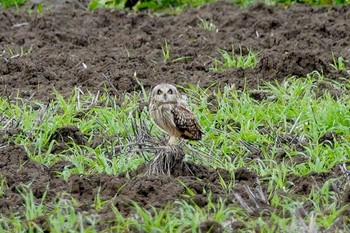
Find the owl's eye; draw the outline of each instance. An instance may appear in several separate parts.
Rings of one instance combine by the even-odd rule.
[[[158,95],[161,95],[162,93],[163,92],[159,89],[157,92]]]
[[[170,88],[168,91],[168,94],[173,94],[173,92]]]

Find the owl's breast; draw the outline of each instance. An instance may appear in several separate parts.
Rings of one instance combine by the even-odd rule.
[[[158,121],[160,125],[164,125],[168,123],[169,121],[173,121],[173,117],[171,111],[172,106],[169,104],[164,104],[162,105],[161,105],[155,110],[159,113],[156,115],[160,116],[158,117]]]
[[[172,104],[161,104],[153,109],[153,113],[151,114],[154,121],[161,129],[168,133],[172,135],[175,134],[177,134],[177,130],[174,121],[174,117],[171,111],[172,107],[173,108]]]

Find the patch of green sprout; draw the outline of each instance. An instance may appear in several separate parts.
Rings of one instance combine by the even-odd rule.
[[[42,216],[44,214],[45,208],[43,201],[45,200],[47,192],[45,191],[40,203],[36,203],[35,200],[34,195],[31,189],[30,190],[30,186],[26,186],[24,185],[20,188],[19,192],[22,197],[24,200],[25,209],[24,214],[25,218],[27,221],[31,221],[38,217]]]
[[[233,47],[231,52],[225,51],[227,50],[221,50],[220,48],[219,52],[221,56],[220,58],[212,58],[212,64],[210,69],[215,72],[220,72],[226,69],[235,68],[242,68],[244,69],[251,68],[255,67],[258,61],[257,60],[257,53],[254,52],[250,49],[248,49],[248,54],[244,55],[242,51],[242,48],[240,46],[239,54],[235,53]]]
[[[208,21],[210,20],[206,20],[198,16],[197,17],[199,20],[200,21],[198,25],[199,25],[199,27],[205,30],[210,31],[214,31],[216,28],[215,24],[211,21],[213,20]]]
[[[2,6],[4,8],[14,7],[18,8],[19,7],[27,2],[27,0],[0,0],[0,6]]]
[[[191,59],[191,56],[181,56],[173,59],[169,59],[171,58],[171,45],[165,39],[164,45],[161,46],[162,50],[163,62],[166,63],[170,61],[170,62],[175,63],[183,61],[187,61],[187,60]],[[156,61],[155,63],[157,63]]]
[[[125,46],[124,45],[124,49],[126,53],[128,58],[130,58],[130,53],[127,47]]]
[[[349,64],[349,60],[345,59],[342,57],[338,57],[337,59],[332,51],[332,54],[333,64],[330,64],[332,68],[333,67],[336,70],[347,70],[347,65]]]
[[[170,61],[170,62],[175,63],[183,61],[187,61],[187,60],[191,59],[191,56],[181,56],[173,59],[169,59],[171,58],[171,45],[165,39],[164,43],[165,44],[161,46],[163,59],[163,62],[166,63]],[[157,63],[156,61],[155,63]]]
[[[5,193],[5,192],[8,187],[6,180],[7,179],[2,178],[2,176],[0,176],[0,197],[2,197]]]
[[[14,49],[8,46],[6,46],[7,48],[3,54],[0,56],[2,56],[6,59],[4,60],[10,60],[16,58],[20,58],[24,56],[26,56],[32,53],[32,46],[28,47],[30,48],[24,48],[22,45],[19,49],[19,50]]]
[[[136,3],[132,4],[132,9],[136,11],[141,10],[148,9],[152,11],[165,11],[169,13],[176,13],[181,11],[182,9],[190,7],[196,7],[204,4],[209,2],[213,2],[213,0],[192,0],[188,1],[184,0],[146,0],[144,1],[133,1]],[[89,9],[94,10],[105,7],[106,8],[120,8],[118,9],[126,8],[126,6],[130,7],[127,0],[91,0],[89,4]]]
[[[43,3],[39,3],[35,5],[36,6],[27,10],[27,11],[29,15],[30,16],[39,15],[44,13],[44,5]]]
[[[39,107],[35,110],[27,103],[18,101],[14,102],[9,102],[5,99],[0,99],[0,110],[8,120],[4,122],[2,126],[9,125],[13,122],[26,133],[17,135],[13,140],[18,144],[23,146],[31,159],[43,164],[50,165],[63,159],[69,157],[74,166],[63,170],[66,180],[70,174],[79,173],[89,174],[93,172],[106,172],[110,174],[117,174],[123,171],[137,167],[137,164],[144,162],[144,158],[138,156],[134,157],[130,157],[123,147],[117,152],[115,148],[125,143],[129,143],[126,137],[132,130],[132,124],[131,119],[134,111],[138,110],[138,103],[142,98],[140,94],[126,95],[120,100],[123,106],[119,106],[116,99],[106,93],[99,95],[95,95],[83,93],[79,89],[75,89],[70,97],[66,98],[56,92],[56,100],[48,104],[37,103]],[[70,145],[67,149],[58,154],[53,154],[52,149],[57,142],[50,139],[57,129],[69,125],[75,125],[80,130],[87,140],[87,145],[92,142],[95,136],[107,136],[114,137],[116,140],[107,141],[103,147],[101,145],[93,148],[85,145],[79,145],[73,142]],[[98,107],[97,103],[102,103],[103,107]],[[79,119],[79,114],[85,116]],[[133,162],[129,163],[132,158]],[[90,167],[87,171],[86,167]]]
[[[253,169],[259,174],[273,176],[274,184],[280,187],[284,187],[286,174],[292,172],[303,176],[311,171],[321,172],[329,169],[336,164],[346,161],[346,154],[350,148],[347,144],[335,142],[332,148],[326,147],[318,142],[319,138],[327,132],[336,132],[342,140],[348,140],[345,136],[350,125],[345,102],[333,98],[326,92],[322,98],[316,98],[316,91],[314,83],[323,78],[318,74],[314,73],[305,79],[291,79],[281,84],[267,84],[260,90],[270,94],[270,99],[258,102],[251,98],[248,91],[241,93],[232,86],[227,86],[213,94],[217,100],[216,113],[209,109],[207,99],[213,92],[193,86],[183,89],[183,93],[189,95],[189,103],[206,133],[202,143],[188,143],[200,151],[211,154],[212,160],[202,159],[207,164],[213,163],[226,169],[232,171],[247,164],[244,157],[254,150],[261,150],[263,160],[250,161]],[[73,167],[66,168],[62,173],[66,178],[72,173],[80,173],[87,174],[105,172],[109,174],[118,174],[129,169],[133,169],[144,162],[144,158],[137,156],[131,157],[124,153],[122,145],[130,143],[125,138],[132,130],[133,111],[137,111],[139,102],[145,102],[149,99],[147,91],[139,94],[129,94],[121,99],[121,105],[117,104],[116,100],[107,94],[92,95],[76,89],[69,98],[56,94],[56,99],[49,104],[36,103],[39,107],[35,109],[25,102],[9,102],[5,99],[0,99],[0,110],[8,121],[3,121],[1,127],[5,127],[13,121],[24,132],[13,139],[15,143],[23,146],[31,159],[48,166],[64,158],[68,159],[73,163]],[[73,125],[77,126],[87,140],[87,145],[78,145],[72,142],[69,148],[55,155],[51,152],[56,142],[49,139],[59,127]],[[305,163],[290,167],[284,163],[276,164],[273,159],[282,149],[291,158],[298,155],[308,158]],[[303,143],[305,150],[297,151],[287,145],[279,143],[275,138],[282,137],[286,134],[290,134],[295,136],[294,143]],[[116,139],[94,147],[89,146],[95,135],[115,136]],[[149,114],[146,110],[142,115],[154,134],[165,135],[149,120]],[[346,87],[336,83],[329,83],[341,91]],[[259,128],[269,129],[270,133],[259,132]],[[234,128],[236,123],[242,126],[238,129]],[[82,114],[85,117],[76,117]],[[115,150],[119,147],[121,151]]]
[[[143,10],[147,9],[153,12],[165,12],[169,14],[177,14],[187,8],[194,8],[211,2],[215,2],[217,0],[152,0],[146,0],[142,1],[138,0],[133,4],[131,8],[135,11]],[[291,0],[262,0],[263,3],[271,5],[283,4],[284,5],[289,5],[297,3],[302,3],[312,5],[332,5],[349,4],[350,0]],[[88,5],[89,10],[95,10],[99,8],[113,8],[117,9],[130,8],[127,3],[131,1],[126,0],[91,0]],[[257,0],[231,0],[231,2],[240,5],[244,7],[248,7],[258,2]]]
[[[163,44],[162,46],[162,50],[163,60],[165,64],[170,58],[170,50],[171,48],[170,43],[169,45],[166,39],[163,47]]]
[[[173,63],[176,63],[182,61],[186,61],[192,58],[190,57],[192,56],[181,56],[183,57],[179,57],[172,60]]]
[[[125,8],[125,4],[126,0],[92,0],[89,2],[88,9],[92,11],[93,11],[99,8],[108,8],[121,9]]]
[[[138,1],[138,3],[132,8],[136,10],[149,9],[152,11],[164,11],[168,13],[177,13],[186,8],[195,7],[197,7],[205,4],[210,2],[214,2],[216,0],[147,0],[143,1]]]

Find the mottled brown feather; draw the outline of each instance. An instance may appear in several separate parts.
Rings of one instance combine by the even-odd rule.
[[[178,130],[183,133],[181,136],[182,138],[194,140],[201,140],[203,133],[203,132],[199,124],[199,123],[192,112],[188,109],[187,104],[184,104],[183,101],[178,102],[180,103],[175,104],[172,110],[171,111],[174,117],[174,122]]]

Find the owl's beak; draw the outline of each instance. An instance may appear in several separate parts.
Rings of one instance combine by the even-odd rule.
[[[167,94],[163,94],[164,101],[165,100],[167,100]]]

